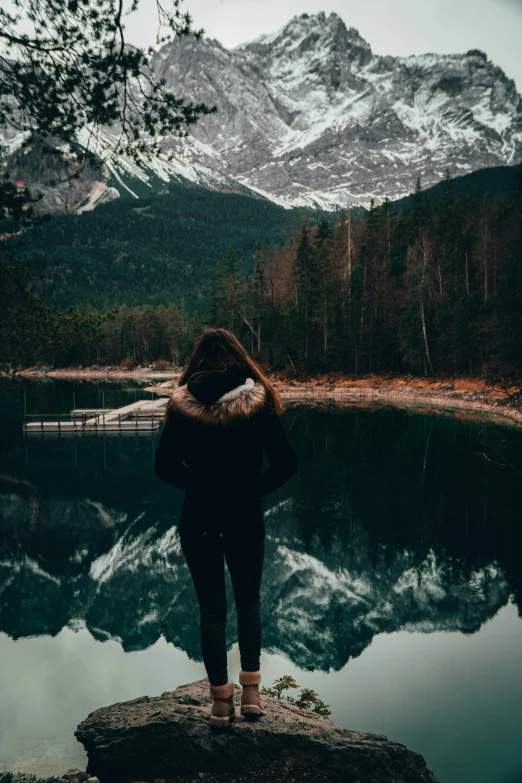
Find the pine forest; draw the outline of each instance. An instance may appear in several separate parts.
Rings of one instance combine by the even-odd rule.
[[[456,196],[451,178],[446,177],[435,198],[429,199],[419,184],[406,209],[399,213],[390,201],[363,214],[346,212],[339,216],[324,216],[316,226],[303,218],[283,246],[258,242],[256,252],[240,258],[232,242],[214,269],[209,291],[197,307],[188,308],[183,295],[168,306],[119,306],[101,313],[84,308],[51,319],[39,339],[15,343],[17,354],[13,358],[22,365],[41,363],[56,366],[107,364],[129,367],[152,362],[183,363],[205,325],[231,328],[264,366],[296,374],[339,372],[353,374],[405,372],[423,376],[462,373],[481,377],[491,372],[515,376],[522,372],[522,349],[519,336],[522,332],[522,179],[519,174],[514,191],[507,197],[491,197],[477,190]]]

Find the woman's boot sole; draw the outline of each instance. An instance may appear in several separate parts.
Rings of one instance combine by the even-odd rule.
[[[261,710],[261,708],[255,705],[245,705],[241,707],[241,712],[242,716],[249,720],[256,720],[261,717],[265,715],[265,712]]]
[[[235,717],[234,715],[227,717],[219,717],[210,715],[210,726],[217,728],[226,728],[234,721]]]

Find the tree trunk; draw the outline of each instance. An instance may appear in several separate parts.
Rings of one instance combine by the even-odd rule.
[[[327,319],[326,286],[324,283],[323,292],[323,327],[324,349],[325,354],[327,350]]]
[[[425,348],[425,376],[427,372],[426,361],[431,371],[433,374],[433,368],[430,356],[427,334],[425,315],[424,298],[424,289],[428,256],[428,249],[425,237],[422,237],[422,275],[421,280],[420,303],[422,329],[424,346]]]
[[[488,228],[486,222],[484,232],[484,260],[483,258],[484,266],[484,301],[487,301],[488,295],[488,275],[487,254],[487,250]]]
[[[348,211],[347,224],[347,248],[346,263],[343,267],[342,272],[342,316],[344,322],[346,315],[346,299],[350,304],[351,296],[351,285],[352,261],[352,250],[351,227],[351,212],[349,207]]]

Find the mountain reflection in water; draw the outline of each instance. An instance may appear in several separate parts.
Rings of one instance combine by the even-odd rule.
[[[338,408],[319,410],[296,406],[289,409],[285,419],[300,458],[300,471],[285,488],[266,498],[267,546],[263,593],[264,649],[282,652],[302,669],[339,670],[349,658],[359,656],[376,634],[401,630],[474,632],[512,598],[522,608],[520,550],[522,534],[516,516],[522,496],[518,472],[503,461],[522,465],[522,448],[519,436],[494,427],[483,429],[468,423],[387,409],[372,412]],[[97,640],[118,639],[125,650],[145,650],[162,636],[199,661],[199,620],[194,589],[180,549],[176,526],[183,495],[157,481],[152,468],[156,437],[19,440],[3,462],[0,483],[0,630],[15,638],[57,634],[65,625],[75,629],[84,625]],[[230,646],[236,639],[235,622],[228,623]],[[231,614],[234,601],[228,583]],[[501,456],[494,451],[503,439]]]

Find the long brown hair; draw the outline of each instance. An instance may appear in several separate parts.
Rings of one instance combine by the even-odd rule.
[[[279,394],[232,332],[222,328],[209,328],[204,331],[190,358],[186,367],[179,379],[179,386],[186,384],[188,380],[200,372],[211,371],[225,372],[230,371],[240,374],[247,374],[263,385],[265,389],[268,407],[275,413],[280,414],[285,410]]]

